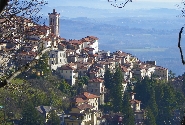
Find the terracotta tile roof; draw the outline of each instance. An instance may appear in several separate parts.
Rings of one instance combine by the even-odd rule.
[[[98,78],[93,79],[89,80],[89,83],[103,83],[104,81],[105,80]]]
[[[87,36],[87,37],[80,39],[84,42],[93,42],[94,40],[98,40],[98,38],[93,36]]]
[[[83,43],[81,40],[70,40],[69,42],[70,44],[74,44],[79,45]]]
[[[61,68],[59,69],[64,70],[75,70],[77,69],[73,66],[77,65],[74,63],[68,63],[68,64],[61,66]]]
[[[75,98],[72,100],[72,102],[79,103],[87,102],[87,100],[85,100],[79,97]]]
[[[18,54],[23,56],[23,55],[27,56],[26,55],[32,56],[36,56],[38,54],[36,52],[30,51],[28,52],[21,52]]]
[[[99,96],[86,92],[84,92],[83,95],[88,99],[98,98]]]
[[[61,70],[75,70],[75,68],[67,66],[61,66]]]

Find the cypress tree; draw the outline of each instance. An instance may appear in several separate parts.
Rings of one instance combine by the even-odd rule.
[[[135,124],[134,117],[134,113],[132,108],[131,107],[130,98],[131,100],[130,95],[128,92],[125,92],[123,99],[123,108],[122,112],[124,116],[123,120],[123,124],[126,125],[134,125]]]
[[[106,88],[110,90],[113,86],[113,75],[110,71],[109,69],[105,71],[104,78],[104,84]]]
[[[112,91],[111,93],[113,97],[113,102],[114,112],[120,112],[122,108],[123,104],[122,106],[123,101],[122,103],[123,95],[123,87],[122,82],[123,84],[123,78],[122,73],[120,67],[117,67],[113,77],[114,83],[114,87],[110,90]]]
[[[156,121],[151,109],[149,108],[151,107],[147,107],[146,110],[147,114],[146,112],[146,118],[144,123],[147,125],[157,125],[156,122]]]
[[[150,101],[149,99],[148,105],[150,108],[155,118],[157,117],[158,113],[158,107],[156,101],[155,95],[155,91],[154,88],[152,88],[150,94]]]

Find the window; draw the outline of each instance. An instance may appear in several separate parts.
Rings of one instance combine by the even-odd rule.
[[[67,74],[67,71],[66,72]]]
[[[72,73],[72,71],[69,72]]]
[[[72,79],[72,76],[70,76],[70,79]]]
[[[60,61],[61,63],[61,58]]]

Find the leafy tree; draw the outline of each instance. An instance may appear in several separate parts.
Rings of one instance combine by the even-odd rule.
[[[63,78],[60,83],[59,83],[57,88],[61,91],[66,94],[70,94],[71,88],[71,87]]]
[[[87,76],[82,76],[78,79],[84,84],[82,85],[88,85],[89,77]]]
[[[129,93],[125,92],[123,99],[123,106],[122,113],[124,114],[123,123],[125,125],[134,125],[135,124],[134,119],[134,113],[132,108],[131,107],[130,98],[131,100]]]
[[[147,114],[146,112],[146,118],[144,122],[146,125],[158,125],[156,123],[155,116],[154,116],[152,111],[148,106],[146,109]]]
[[[43,54],[41,58],[40,58],[38,62],[35,66],[36,70],[38,70],[43,71],[43,75],[46,76],[47,75],[51,75],[51,70],[48,63],[48,53],[44,53],[46,54]]]
[[[171,79],[175,78],[175,73],[173,73],[171,69],[170,71],[169,69],[168,78]]]
[[[87,76],[79,76],[77,79],[77,86],[76,84],[77,90],[78,88],[77,94],[80,94],[83,90],[84,85],[87,85],[89,80],[89,77]]]
[[[48,117],[47,125],[60,125],[60,119],[56,112],[53,110],[51,111],[50,111],[47,117]]]
[[[26,104],[25,102],[22,113],[21,125],[44,125],[45,121],[44,117],[42,116],[41,115],[35,108],[32,103],[33,102],[27,102]]]

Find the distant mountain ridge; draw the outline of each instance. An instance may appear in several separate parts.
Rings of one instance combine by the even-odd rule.
[[[68,39],[80,39],[86,36],[90,35],[95,36],[99,38],[99,46],[100,50],[108,50],[112,51],[119,50],[127,51],[132,54],[135,55],[143,61],[150,60],[156,60],[159,65],[166,67],[170,69],[177,74],[180,75],[185,71],[185,67],[181,63],[180,55],[177,45],[178,34],[179,30],[184,24],[184,18],[179,18],[176,16],[180,13],[179,10],[174,9],[170,9],[164,8],[144,10],[145,9],[135,10],[108,10],[83,7],[61,6],[63,7],[55,7],[56,11],[61,14],[60,23],[60,33],[61,37]],[[47,7],[44,11],[48,13],[52,11],[53,7]],[[150,47],[152,51],[147,50],[146,47]]]

